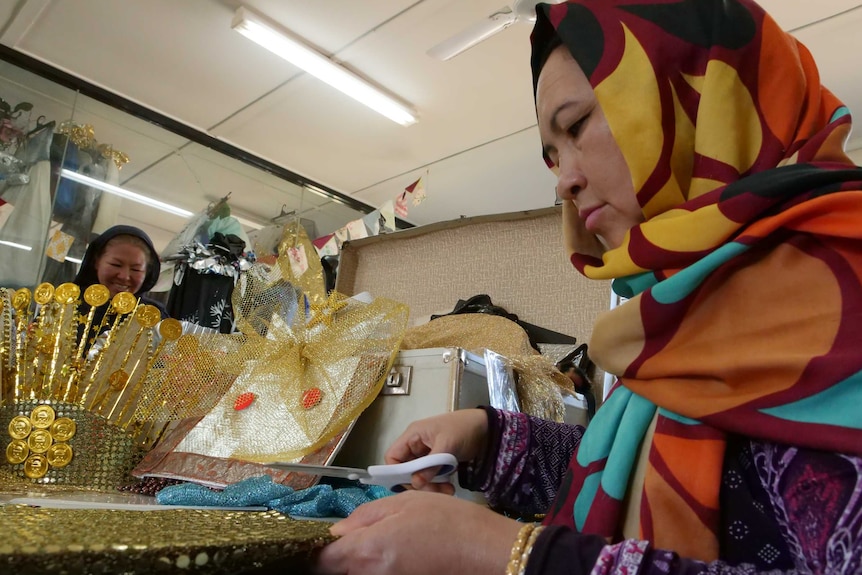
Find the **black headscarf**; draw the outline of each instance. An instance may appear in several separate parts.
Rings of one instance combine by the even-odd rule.
[[[96,268],[97,261],[104,251],[106,245],[111,239],[122,235],[133,236],[143,241],[149,249],[147,256],[147,267],[144,280],[140,288],[134,295],[140,297],[142,302],[156,306],[164,318],[169,316],[161,303],[142,296],[156,284],[160,273],[160,264],[158,254],[149,237],[144,231],[136,227],[124,225],[116,225],[105,231],[90,243],[82,260],[80,269],[74,281],[83,291],[91,285],[99,283]]]

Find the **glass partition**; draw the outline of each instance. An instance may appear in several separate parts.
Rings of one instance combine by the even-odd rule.
[[[254,237],[255,231],[290,218],[299,218],[312,239],[332,233],[374,209],[265,162],[225,152],[226,145],[211,146],[216,141],[205,134],[171,130],[151,117],[140,117],[45,76],[5,60],[0,60],[0,263],[0,287],[32,287],[44,280],[56,284],[73,279],[89,241],[114,224],[129,224],[145,230],[161,253],[193,218],[224,199],[246,235]]]

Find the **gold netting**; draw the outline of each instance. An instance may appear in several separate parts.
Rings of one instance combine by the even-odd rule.
[[[321,304],[327,298],[323,268],[317,253],[300,221],[297,219],[285,224],[278,247],[279,256],[278,263],[284,277],[305,294],[309,301],[315,304]]]
[[[506,318],[489,314],[472,313],[442,316],[420,326],[410,328],[405,335],[401,349],[419,349],[433,347],[460,347],[477,354],[482,354],[484,349],[489,349],[501,355],[517,375],[517,391],[522,411],[530,415],[560,422],[564,420],[565,408],[558,387],[574,392],[572,381],[559,371],[550,359],[537,353],[530,345],[527,333],[516,323]]]
[[[333,292],[324,299],[309,297],[305,289],[321,294],[323,278],[311,266],[301,275],[287,260],[286,248],[300,246],[310,255],[316,252],[303,232],[291,237],[289,229],[276,265],[257,264],[244,274],[235,290],[233,302],[240,336],[200,338],[194,351],[182,350],[182,340],[164,354],[164,365],[153,371],[147,401],[140,402],[140,417],[162,410],[158,417],[167,417],[168,411],[188,397],[188,388],[205,390],[204,380],[215,381],[217,400],[207,405],[206,414],[178,445],[175,451],[264,463],[299,458],[320,448],[341,431],[373,401],[390,369],[407,325],[408,307],[384,298],[367,304]]]

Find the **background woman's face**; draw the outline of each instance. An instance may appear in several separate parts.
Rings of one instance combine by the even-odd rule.
[[[619,247],[627,231],[644,220],[642,212],[635,195],[628,166],[613,136],[590,83],[565,46],[560,46],[551,53],[539,76],[536,99],[539,129],[545,153],[558,169],[557,195],[564,201],[572,201],[578,212],[580,223],[588,233],[598,237],[607,248]]]
[[[146,276],[147,254],[139,247],[130,243],[109,241],[95,265],[96,272],[99,282],[108,288],[112,297],[117,293],[125,291],[136,293],[140,290]]]

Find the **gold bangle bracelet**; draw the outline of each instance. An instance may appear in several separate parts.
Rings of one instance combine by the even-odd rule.
[[[530,554],[537,539],[540,533],[544,530],[545,526],[538,526],[532,530],[528,539],[523,549],[520,557],[518,575],[525,575],[527,564]]]
[[[528,523],[521,528],[514,542],[511,550],[510,557],[506,570],[506,575],[518,575],[523,551],[532,533],[536,529],[536,525],[532,523]]]

